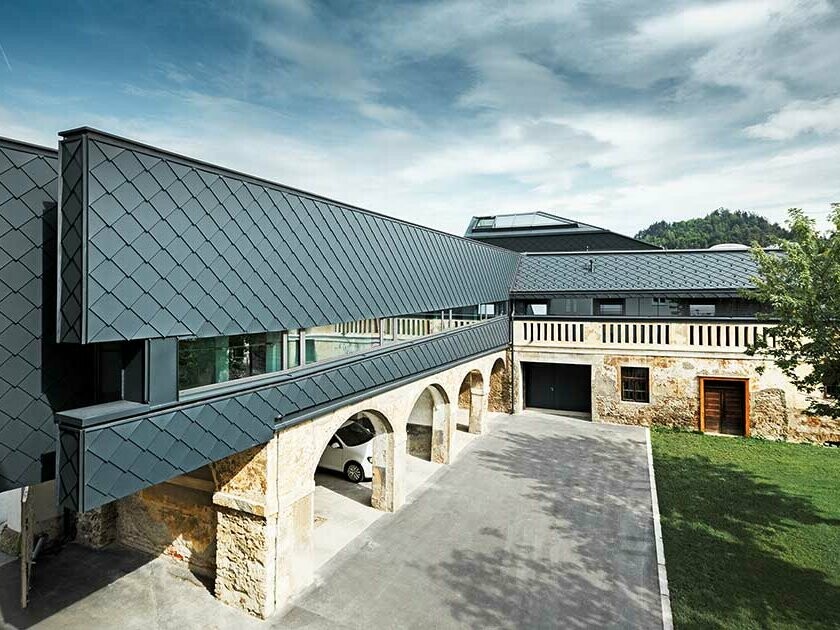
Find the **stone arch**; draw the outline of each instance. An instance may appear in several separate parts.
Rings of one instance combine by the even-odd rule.
[[[498,358],[494,363],[491,369],[489,381],[488,411],[493,412],[510,413],[511,411],[509,376],[504,359]]]
[[[479,370],[475,369],[467,373],[462,381],[459,389],[458,404],[458,419],[457,426],[460,430],[463,426],[471,433],[481,434],[483,430],[485,405],[485,379]]]
[[[433,384],[424,388],[420,393],[410,411],[406,425],[407,435],[406,452],[411,455],[437,463],[449,464],[451,451],[452,435],[454,427],[450,406],[449,398],[444,389],[439,384]]]
[[[334,423],[317,453],[319,459],[337,430],[349,420],[355,420],[371,429],[374,434],[372,453],[372,464],[373,474],[371,478],[371,506],[382,511],[394,511],[402,505],[401,485],[403,480],[402,459],[397,451],[395,433],[391,421],[382,413],[373,409],[367,409],[345,417]],[[311,470],[313,477],[317,466],[317,460]]]

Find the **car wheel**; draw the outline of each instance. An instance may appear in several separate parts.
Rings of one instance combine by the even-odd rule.
[[[354,483],[358,483],[364,480],[364,472],[362,466],[355,462],[348,462],[344,469],[344,473],[347,480]]]

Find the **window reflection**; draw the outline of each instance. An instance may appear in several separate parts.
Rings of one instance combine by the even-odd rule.
[[[300,366],[300,336],[298,331],[291,331],[287,334],[286,353],[287,361],[286,368],[292,368]]]
[[[184,340],[179,340],[179,389],[185,390],[278,372],[306,365],[315,364],[366,351],[386,344],[407,341],[459,328],[506,313],[507,302],[500,302],[389,318],[371,319],[312,327],[307,329]]]

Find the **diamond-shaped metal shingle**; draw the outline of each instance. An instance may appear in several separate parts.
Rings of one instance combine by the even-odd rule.
[[[242,176],[94,132],[84,131],[66,137],[62,144],[62,171],[66,192],[62,213],[68,226],[63,232],[63,284],[62,315],[68,341],[83,333],[80,320],[97,318],[111,325],[87,330],[86,342],[137,338],[148,331],[128,316],[118,320],[104,295],[87,300],[79,294],[81,266],[75,264],[83,247],[105,254],[126,280],[132,282],[178,322],[152,326],[161,336],[177,329],[196,336],[211,330],[244,333],[288,329],[506,300],[518,255],[341,205],[271,183]],[[111,266],[98,265],[88,268],[88,283],[97,282],[109,292],[119,293],[121,282]],[[89,206],[78,212],[85,169],[91,186],[101,189],[101,194],[89,195]],[[87,244],[78,242],[84,220],[98,229],[89,231]],[[78,148],[88,146],[89,163],[84,165]],[[159,295],[162,277],[170,281],[165,295]],[[185,298],[171,305],[171,290]],[[216,280],[208,280],[204,272],[210,271]]]
[[[751,286],[750,279],[756,272],[756,265],[749,251],[704,250],[700,251],[645,251],[612,253],[594,252],[567,254],[530,254],[522,257],[513,285],[513,292],[526,294],[543,293],[579,293],[651,291],[723,291],[734,292]]]

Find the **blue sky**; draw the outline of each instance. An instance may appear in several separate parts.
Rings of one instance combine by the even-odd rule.
[[[302,0],[122,2],[7,2],[0,27],[0,135],[55,146],[57,130],[89,125],[447,231],[462,234],[471,215],[544,209],[630,234],[659,219],[673,220],[703,214],[717,207],[752,210],[779,221],[788,206],[801,206],[822,222],[832,201],[840,201],[840,12],[838,0],[594,1],[307,2]]]

